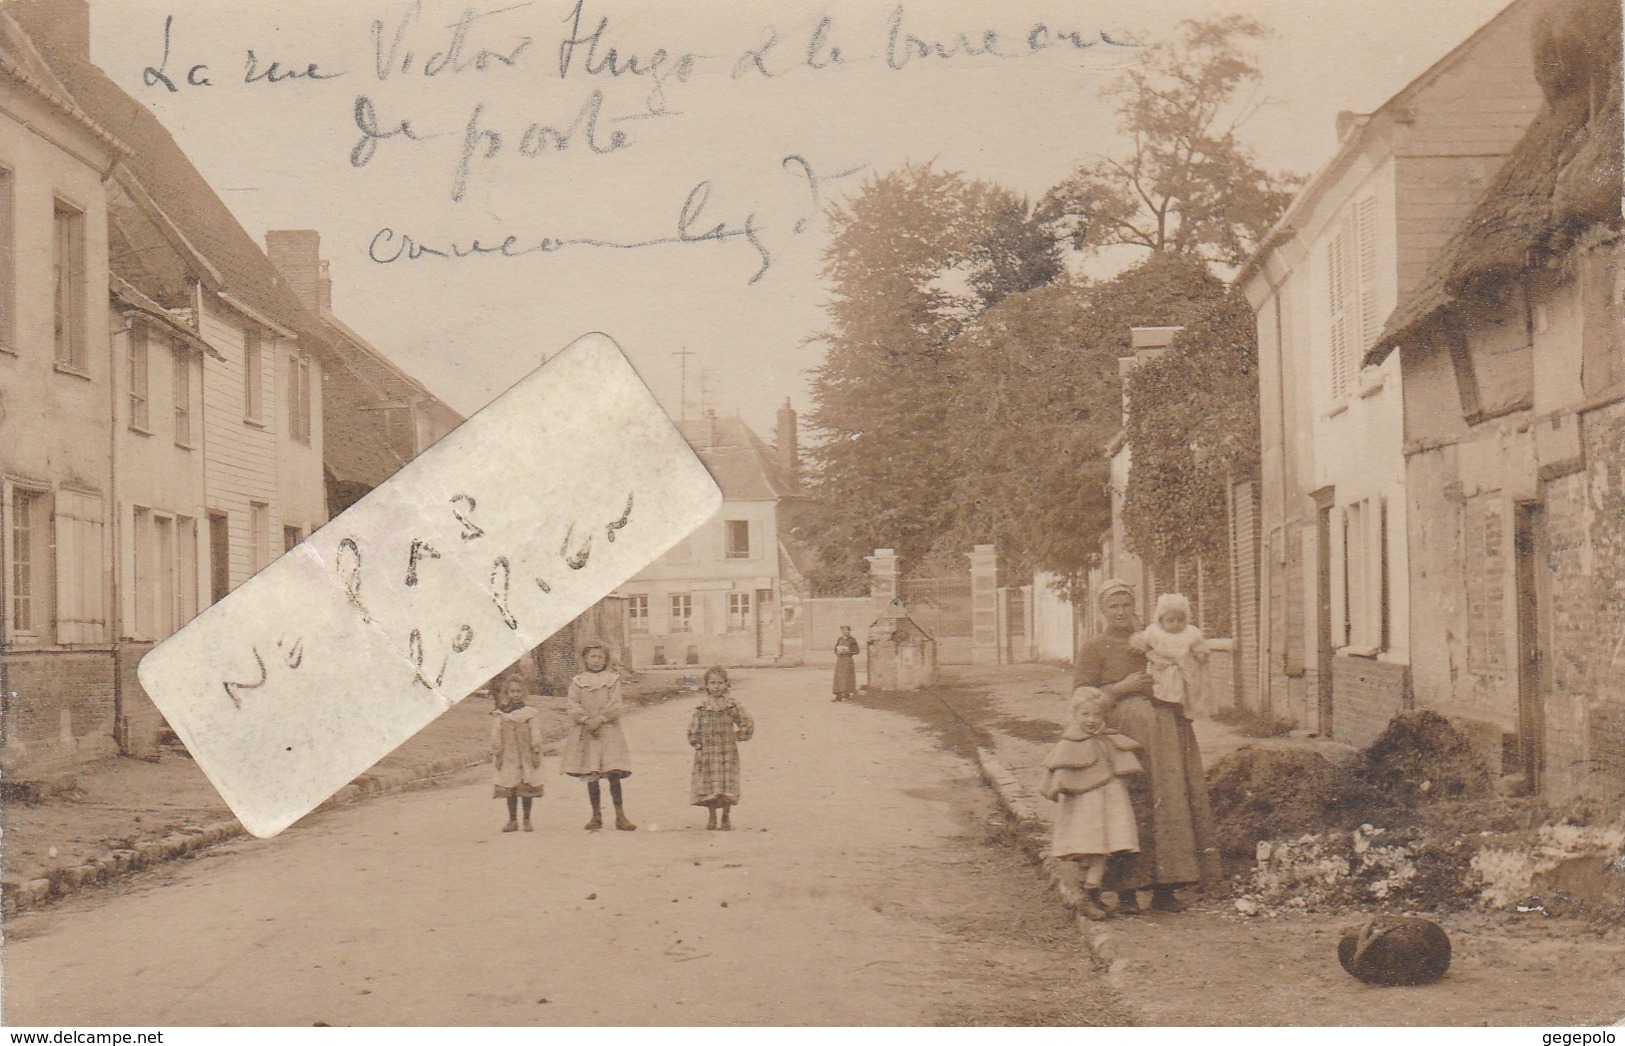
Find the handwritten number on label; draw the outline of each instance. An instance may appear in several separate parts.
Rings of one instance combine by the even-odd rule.
[[[361,597],[361,552],[355,539],[347,537],[340,541],[337,548],[336,567],[342,578],[350,602],[360,612],[365,623],[371,623],[372,619]]]
[[[227,696],[237,708],[243,707],[238,691],[256,689],[264,685],[267,677],[267,670],[263,659],[255,647],[250,647],[258,668],[259,676],[257,680],[251,683],[223,681],[223,686]]]
[[[507,557],[498,557],[493,564],[491,576],[491,587],[493,599],[504,622],[510,630],[517,630],[518,624],[508,606],[511,581],[511,568]]]
[[[465,624],[460,626],[453,639],[450,652],[442,661],[440,668],[432,682],[428,679],[423,670],[425,658],[424,642],[421,630],[415,629],[410,631],[408,644],[408,655],[414,666],[415,674],[415,682],[433,691],[441,686],[452,654],[459,654],[469,650],[476,634],[471,626]]]
[[[467,518],[461,510],[453,507],[453,513],[462,524],[464,529],[461,536],[464,541],[476,540],[484,535],[484,531]],[[452,497],[450,501],[454,506],[460,502],[466,503],[468,513],[472,513],[475,509],[476,505],[475,499],[465,494],[459,494]]]
[[[409,554],[408,570],[405,579],[405,583],[409,588],[418,585],[418,565],[421,559],[441,559],[440,552],[421,539],[414,539]]]
[[[578,552],[573,555],[570,551],[570,546],[573,538],[574,524],[572,523],[568,529],[560,548],[560,555],[572,570],[580,570],[587,564],[591,549],[592,535],[588,535]]]
[[[633,493],[629,493],[626,506],[619,519],[613,521],[606,526],[606,538],[612,544],[616,539],[616,531],[622,529],[628,524],[633,506]]]

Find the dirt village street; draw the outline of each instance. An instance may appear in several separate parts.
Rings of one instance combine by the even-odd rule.
[[[1030,788],[1048,741],[1058,733],[1066,669],[1031,665],[955,670],[930,689],[831,703],[825,669],[737,670],[734,692],[756,720],[756,736],[742,747],[743,795],[732,832],[705,832],[703,811],[687,805],[691,755],[684,732],[695,697],[655,677],[643,686],[667,697],[625,718],[636,769],[625,790],[636,832],[582,831],[589,809],[580,783],[553,773],[535,812],[536,832],[505,834],[485,765],[424,782],[429,787],[321,810],[273,841],[238,838],[8,916],[0,1013],[15,1025],[762,1025],[1557,1026],[1618,1021],[1625,963],[1620,930],[1575,919],[1462,910],[1439,917],[1452,935],[1456,957],[1444,981],[1412,990],[1370,987],[1344,974],[1334,955],[1342,928],[1367,916],[1356,910],[1286,912],[1246,919],[1232,905],[1236,881],[1186,895],[1191,912],[1081,925],[1031,861],[1043,824],[1014,824],[976,769],[981,748]],[[52,839],[79,856],[117,820],[117,798],[94,798],[142,773],[165,794],[192,764],[176,755],[157,765],[121,759],[110,783],[88,781],[85,795],[7,811],[7,862],[43,854]],[[474,696],[401,749],[417,759],[478,751],[489,704]],[[1211,764],[1250,741],[1208,719],[1196,723]],[[161,826],[208,815],[193,782],[184,807],[148,815]],[[1100,932],[1111,935],[1116,963],[1102,961]],[[51,829],[52,809],[84,825]],[[532,699],[556,718],[558,698]]]
[[[757,719],[757,736],[742,748],[745,786],[732,833],[705,831],[703,812],[686,804],[691,753],[684,740],[692,701],[673,701],[630,715],[625,723],[636,764],[625,791],[636,832],[583,832],[589,806],[580,783],[554,774],[536,807],[536,832],[503,834],[501,802],[491,800],[488,767],[463,772],[455,784],[320,813],[276,840],[241,840],[7,922],[3,1011],[13,1025],[737,1025],[1121,1024],[1128,1021],[1067,915],[1019,853],[988,834],[996,807],[970,760],[941,750],[909,717],[829,700],[824,671],[741,672],[737,695]]]

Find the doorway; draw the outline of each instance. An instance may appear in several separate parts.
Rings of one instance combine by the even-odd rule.
[[[223,599],[230,591],[229,536],[229,519],[226,513],[209,512],[208,517],[208,533],[210,556],[211,605]]]

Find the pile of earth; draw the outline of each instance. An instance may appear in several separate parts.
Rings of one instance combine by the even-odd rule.
[[[1426,825],[1430,813],[1460,814],[1460,805],[1500,809],[1516,820],[1517,801],[1497,801],[1489,770],[1473,752],[1466,738],[1435,712],[1423,711],[1397,716],[1371,745],[1346,762],[1334,762],[1319,753],[1299,749],[1245,747],[1222,759],[1208,771],[1208,785],[1217,823],[1220,848],[1229,856],[1253,857],[1259,842],[1332,829],[1351,830],[1363,824],[1380,824],[1391,828]],[[1507,830],[1512,824],[1500,824],[1488,830]]]
[[[1439,911],[1478,905],[1555,914],[1581,914],[1616,922],[1625,912],[1616,898],[1625,879],[1619,804],[1580,802],[1555,811],[1536,799],[1497,795],[1491,774],[1464,737],[1441,716],[1425,711],[1396,716],[1381,736],[1346,762],[1334,762],[1313,751],[1246,747],[1217,762],[1207,774],[1220,848],[1228,858],[1249,863],[1236,906],[1249,915],[1276,910],[1356,906]],[[1553,885],[1557,877],[1595,864],[1609,882],[1583,905]]]

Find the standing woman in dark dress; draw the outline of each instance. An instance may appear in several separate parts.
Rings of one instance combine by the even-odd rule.
[[[1146,772],[1131,779],[1130,794],[1139,828],[1141,851],[1115,860],[1107,886],[1118,891],[1120,915],[1139,912],[1136,890],[1153,890],[1152,909],[1177,912],[1184,909],[1174,890],[1222,877],[1203,765],[1194,732],[1181,706],[1155,700],[1144,653],[1129,645],[1136,626],[1134,590],[1128,583],[1112,579],[1102,587],[1098,599],[1108,629],[1079,647],[1073,685],[1099,688],[1114,704],[1108,715],[1108,724],[1139,743]]]
[[[833,700],[837,702],[855,697],[857,688],[855,662],[855,658],[861,650],[859,643],[852,635],[850,626],[840,626],[841,634],[834,645],[837,659],[833,682]]]

